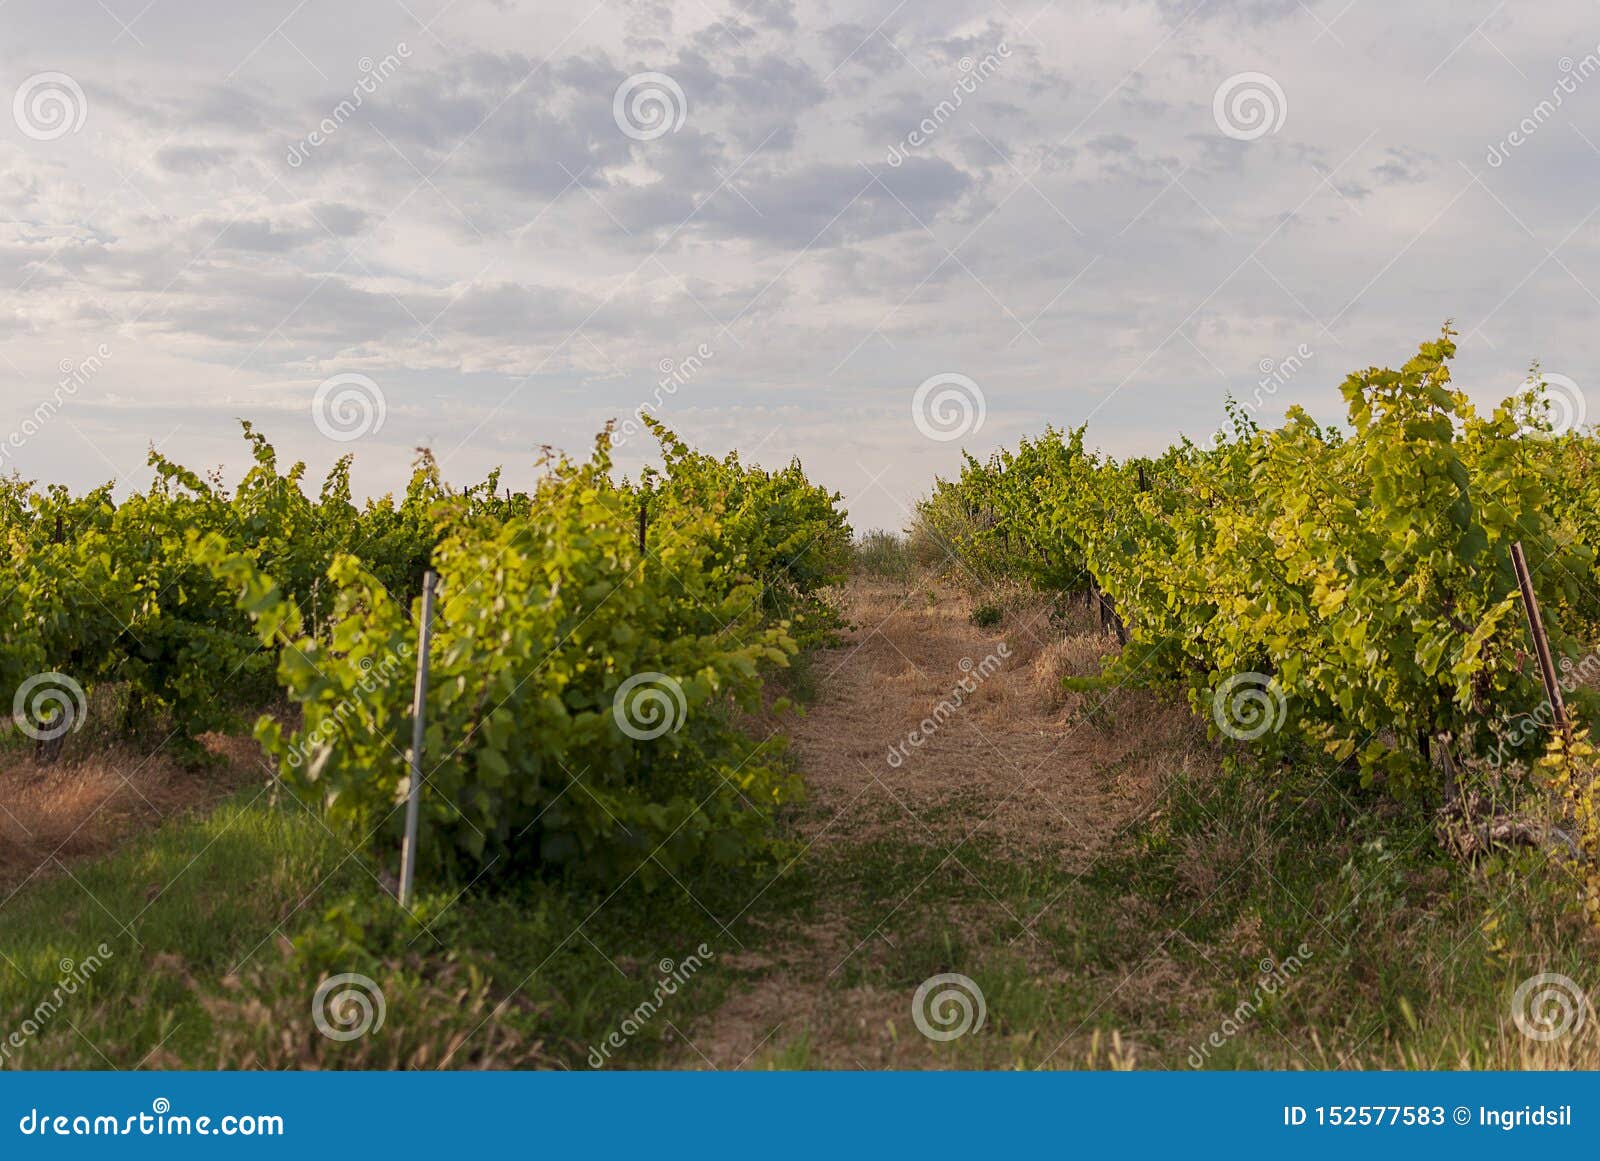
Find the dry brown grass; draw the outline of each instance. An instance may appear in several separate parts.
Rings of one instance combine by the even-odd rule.
[[[909,589],[862,579],[846,593],[854,632],[846,646],[820,655],[815,666],[820,698],[792,732],[811,797],[839,811],[854,801],[887,802],[899,809],[897,826],[957,839],[975,822],[987,834],[1030,845],[1045,844],[1072,861],[1095,849],[1101,837],[1147,803],[1161,773],[1207,751],[1187,709],[1130,689],[1076,694],[1061,689],[1061,677],[1094,674],[1115,644],[1083,622],[1053,623],[1049,602],[1019,590],[1004,596],[1005,620],[990,630],[971,625],[972,596],[926,581]],[[959,797],[967,806],[956,819],[924,819],[927,809],[948,806]],[[848,829],[856,810],[833,823]],[[915,740],[925,720],[937,727]],[[976,687],[956,692],[963,679]]]
[[[1022,588],[972,595],[928,576],[901,581],[859,577],[843,593],[852,631],[846,644],[814,659],[817,701],[789,728],[811,805],[800,827],[814,858],[828,849],[890,840],[950,849],[969,840],[1082,869],[1128,824],[1147,815],[1167,774],[1215,760],[1188,708],[1131,689],[1079,694],[1062,689],[1062,677],[1097,675],[1116,642],[1100,633],[1088,609],[1058,606]],[[871,965],[897,953],[886,938],[858,944],[833,900],[823,899],[821,914],[804,929],[775,932],[776,963],[692,1033],[679,1065],[731,1067],[766,1058],[778,1044],[804,1034],[810,1067],[918,1067],[926,1044],[908,1025],[905,994],[866,982],[841,989],[835,977],[846,961]],[[978,629],[970,619],[977,603],[1000,605],[1001,624]],[[1131,1064],[1136,1046],[1096,1044],[1084,1051]],[[1056,967],[1024,940],[1017,947],[1033,971],[1049,975]],[[959,907],[941,906],[941,925],[964,931]],[[959,706],[941,716],[964,677],[976,687],[961,692]],[[909,1036],[862,1036],[863,1029],[903,1028]],[[983,903],[973,935],[990,927],[991,908]],[[909,739],[926,719],[936,725],[917,743]]]
[[[105,744],[83,752],[69,748],[58,762],[41,766],[31,751],[17,749],[0,759],[0,886],[10,889],[23,880],[59,872],[61,865],[105,852],[172,817],[208,807],[233,791],[267,776],[257,744],[249,738],[207,735],[201,740],[217,762],[200,770],[187,769],[162,752],[145,755],[127,744]]]

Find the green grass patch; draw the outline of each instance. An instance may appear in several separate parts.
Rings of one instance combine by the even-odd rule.
[[[979,628],[992,628],[1001,624],[1004,619],[1004,611],[998,604],[987,603],[976,606],[970,615],[970,620],[973,625]]]
[[[854,566],[856,571],[871,577],[904,583],[909,583],[917,567],[905,537],[890,531],[874,530],[861,535],[853,544]]]
[[[103,859],[48,872],[27,884],[0,908],[0,1011],[15,1014],[17,1043],[8,1043],[0,1064],[13,1068],[588,1066],[590,1054],[616,1032],[624,1042],[599,1055],[606,1067],[643,1067],[658,1059],[677,1026],[695,1020],[722,1001],[731,973],[719,963],[739,946],[686,892],[733,915],[748,883],[705,879],[645,894],[630,882],[610,896],[539,881],[484,892],[471,887],[425,892],[408,916],[357,858],[302,807],[252,791],[229,800],[208,816],[172,823]],[[313,1016],[313,1000],[325,979],[350,972],[368,977],[383,998],[384,1025],[348,1042],[322,1034]],[[360,1010],[335,998],[351,989],[335,986],[322,1008],[335,1033],[360,1024]]]
[[[1096,862],[1081,872],[978,836],[958,848],[898,836],[816,849],[790,893],[844,923],[841,961],[817,964],[807,984],[829,992],[825,1007],[850,1011],[853,997],[888,994],[895,1006],[882,1023],[831,1028],[854,1042],[827,1046],[821,1030],[793,1028],[812,1061],[865,1057],[888,1036],[910,1047],[897,1065],[963,1068],[1125,1066],[1170,1068],[1493,1067],[1597,1063],[1592,1027],[1550,1049],[1520,1035],[1511,1019],[1512,996],[1520,981],[1547,971],[1587,980],[1597,943],[1571,905],[1575,886],[1564,870],[1536,851],[1506,852],[1469,867],[1441,854],[1430,819],[1303,768],[1232,774],[1210,783],[1175,781],[1150,819],[1131,828]],[[925,979],[958,972],[976,981],[986,1001],[983,1029],[949,1042],[926,1041],[911,1025],[912,996]],[[785,1040],[757,1062],[782,1068],[796,1050]]]
[[[1509,1010],[1517,983],[1545,971],[1588,981],[1597,943],[1571,908],[1572,880],[1538,852],[1505,853],[1468,867],[1441,855],[1430,820],[1307,767],[1172,782],[1152,815],[1115,838],[1096,862],[1075,868],[979,834],[954,851],[916,827],[871,826],[858,837],[817,844],[787,875],[714,874],[647,893],[631,882],[610,896],[552,881],[428,891],[408,917],[358,860],[301,807],[243,793],[205,817],[171,824],[112,855],[33,880],[0,908],[0,1009],[33,1026],[3,1055],[6,1067],[589,1067],[593,1053],[606,1068],[696,1063],[677,1035],[702,1036],[722,1001],[779,971],[784,985],[822,992],[822,1013],[875,1011],[876,1019],[791,1019],[751,1062],[752,1067],[815,1067],[886,1058],[901,1066],[1252,1068],[1369,1066],[1512,1067],[1555,1062],[1594,1067],[1593,1028],[1547,1051],[1517,1034]],[[987,1008],[983,1029],[945,1043],[920,1036],[911,1017],[912,996],[926,979],[957,972],[976,980]],[[319,1032],[312,1003],[322,981],[348,972],[367,976],[384,997],[384,1026],[347,1042]],[[927,819],[939,834],[955,836],[967,796],[954,793],[949,816]],[[810,931],[833,930],[837,953],[803,955]],[[323,1009],[356,1021],[358,1008]]]

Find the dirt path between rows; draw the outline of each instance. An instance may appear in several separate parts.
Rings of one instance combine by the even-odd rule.
[[[907,1067],[917,1046],[893,1031],[908,1026],[907,996],[895,989],[845,983],[860,956],[890,955],[882,929],[918,904],[919,884],[874,882],[882,850],[895,844],[920,844],[945,855],[934,865],[964,869],[976,842],[989,851],[1048,858],[1067,871],[1082,870],[1124,824],[1148,811],[1159,773],[1170,766],[1176,738],[1193,738],[1187,711],[1131,691],[1106,696],[1063,691],[1061,677],[1096,673],[1113,644],[1099,633],[1084,609],[1051,610],[1037,597],[1013,596],[998,627],[978,628],[972,599],[951,585],[856,579],[843,596],[852,631],[843,645],[812,658],[818,690],[804,717],[788,726],[809,799],[799,826],[806,858],[836,869],[817,899],[815,918],[798,930],[775,922],[770,944],[729,958],[751,976],[711,1018],[688,1030],[680,1067],[761,1067],[775,1062],[812,1067]],[[990,939],[997,918],[1014,938],[1023,933],[1021,917],[987,914],[981,927]],[[759,923],[763,904],[758,898],[749,913]],[[786,1045],[799,1045],[800,1056],[784,1055]]]

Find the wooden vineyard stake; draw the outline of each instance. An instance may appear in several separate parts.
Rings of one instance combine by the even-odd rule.
[[[1569,747],[1572,740],[1572,733],[1541,613],[1521,541],[1512,544],[1512,559],[1522,596],[1528,624],[1547,697],[1556,723]]]

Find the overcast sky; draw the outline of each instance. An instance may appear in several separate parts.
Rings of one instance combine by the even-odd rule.
[[[1533,360],[1582,386],[1600,382],[1600,8],[1592,0],[1395,2],[1335,0],[1185,3],[711,0],[538,3],[533,0],[0,0],[0,217],[0,469],[83,488],[112,478],[143,487],[148,444],[194,467],[245,463],[234,417],[247,416],[316,474],[350,450],[363,492],[399,490],[415,446],[431,445],[462,484],[498,464],[523,481],[541,443],[582,452],[602,424],[647,404],[692,443],[774,464],[795,456],[845,496],[856,527],[895,526],[936,475],[1044,426],[1089,422],[1091,442],[1121,454],[1213,432],[1229,392],[1277,418],[1291,403],[1340,418],[1338,381],[1359,366],[1398,363],[1451,317],[1462,332],[1457,378],[1481,401],[1512,392]],[[646,441],[628,439],[618,458],[636,468]]]

